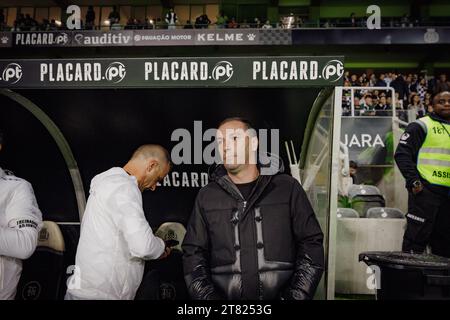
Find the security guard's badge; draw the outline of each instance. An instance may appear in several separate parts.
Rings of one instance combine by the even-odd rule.
[[[400,139],[399,143],[402,144],[407,144],[407,141],[406,141],[410,136],[410,134],[406,132],[400,137]]]
[[[405,133],[401,136],[401,140],[404,141],[406,141],[410,136],[410,134],[409,133]]]

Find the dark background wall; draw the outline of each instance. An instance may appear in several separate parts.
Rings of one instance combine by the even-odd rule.
[[[57,125],[69,143],[79,166],[85,190],[88,196],[90,180],[97,174],[115,166],[123,166],[137,147],[145,143],[160,143],[170,149],[179,142],[171,142],[171,133],[178,128],[186,128],[194,137],[194,120],[203,120],[203,131],[214,127],[223,119],[230,116],[243,116],[249,118],[257,128],[280,128],[280,152],[287,165],[283,141],[293,139],[299,153],[308,114],[314,100],[318,93],[319,89],[137,89],[133,90],[24,90],[19,92],[41,108]],[[53,139],[41,123],[29,112],[8,98],[0,95],[0,127],[4,132],[6,141],[0,156],[0,167],[11,170],[32,183],[40,207],[45,219],[66,222],[78,221],[76,201],[70,176],[63,158]],[[165,221],[176,221],[186,223],[199,187],[163,187],[153,192],[144,193],[144,208],[152,227],[156,228]],[[180,173],[185,172],[207,172],[207,165],[181,165],[172,169]]]

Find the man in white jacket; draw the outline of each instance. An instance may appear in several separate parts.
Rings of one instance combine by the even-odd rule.
[[[144,261],[166,257],[171,252],[166,247],[164,241],[154,235],[151,228],[145,218],[142,202],[142,192],[146,190],[155,190],[157,183],[163,180],[170,170],[169,153],[159,145],[144,145],[137,149],[130,160],[123,168],[115,167],[94,177],[91,183],[90,194],[82,221],[80,238],[77,250],[75,271],[68,281],[67,300],[75,300],[82,299],[95,300],[99,299],[128,300],[134,299],[137,290],[142,280],[144,269]]]
[[[0,167],[0,300],[10,300],[14,299],[22,270],[22,260],[29,258],[36,249],[38,238],[38,234],[42,226],[42,215],[38,207],[34,194],[32,186],[26,181],[4,171]],[[0,152],[3,144],[2,135],[0,131]]]
[[[175,13],[173,8],[171,8],[170,7],[169,12],[166,13],[165,20],[168,26],[168,29],[176,29],[176,23],[178,22],[178,18],[176,13]]]

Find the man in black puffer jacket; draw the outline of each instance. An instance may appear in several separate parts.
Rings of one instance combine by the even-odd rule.
[[[218,142],[224,165],[218,165],[210,175],[211,182],[199,191],[188,226],[186,236],[183,243],[183,261],[185,278],[191,299],[261,300],[276,299],[312,299],[323,272],[324,262],[323,235],[313,210],[301,185],[292,177],[282,173],[283,169],[281,162],[272,157],[270,164],[271,169],[276,168],[274,174],[265,174],[264,166],[256,165],[256,151],[258,147],[258,139],[247,130],[252,128],[247,120],[239,118],[230,118],[222,121],[218,131]],[[245,161],[238,163],[239,151],[245,152]]]

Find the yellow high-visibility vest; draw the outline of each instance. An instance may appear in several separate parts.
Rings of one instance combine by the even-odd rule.
[[[432,184],[440,185],[450,187],[450,125],[434,120],[430,116],[426,116],[417,120],[423,123],[422,127],[426,128],[426,137],[424,142],[419,151],[417,164],[417,168],[422,178]]]

